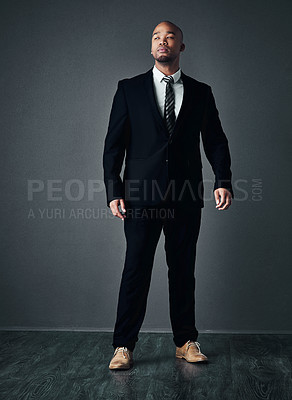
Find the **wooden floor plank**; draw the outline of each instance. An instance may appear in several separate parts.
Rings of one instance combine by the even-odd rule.
[[[231,341],[232,376],[233,380],[233,392],[238,400],[245,399],[253,400],[264,399],[272,399],[291,400],[292,396],[291,387],[291,364],[288,358],[284,356],[284,352],[283,345],[277,335],[263,335],[234,335]]]
[[[209,357],[208,363],[191,363],[175,357],[175,347],[171,333],[149,333],[141,332],[134,351],[134,366],[128,371],[110,371],[108,366],[114,350],[112,346],[112,332],[70,332],[2,331],[0,335],[0,399],[14,400],[45,399],[75,400],[122,399],[155,400],[161,399],[190,400],[251,400],[255,399],[276,400],[292,400],[291,366],[292,362],[292,335],[248,334],[200,334],[198,338],[202,352]]]

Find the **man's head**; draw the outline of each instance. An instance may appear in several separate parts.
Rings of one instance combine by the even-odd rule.
[[[151,53],[156,61],[156,62],[164,64],[169,64],[178,63],[179,61],[180,54],[185,48],[183,41],[183,34],[181,29],[173,23],[169,21],[161,21],[154,29],[152,35],[152,40]]]

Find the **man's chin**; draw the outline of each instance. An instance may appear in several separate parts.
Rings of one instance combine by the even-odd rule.
[[[162,56],[157,57],[156,60],[161,63],[167,63],[171,61],[171,58],[168,56],[160,55]]]

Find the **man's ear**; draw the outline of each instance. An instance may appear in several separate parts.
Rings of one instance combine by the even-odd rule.
[[[185,49],[185,45],[186,44],[182,43],[180,49],[180,51],[184,51]]]

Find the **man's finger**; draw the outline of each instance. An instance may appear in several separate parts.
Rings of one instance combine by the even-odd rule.
[[[114,209],[113,214],[114,215],[118,217],[123,220],[124,220],[124,218],[122,214],[120,212],[117,205],[114,205],[113,208]]]
[[[224,205],[225,200],[225,196],[223,191],[222,193],[219,189],[218,192],[218,198],[220,194],[220,200],[221,201],[217,202],[216,208],[218,208],[222,206],[223,203]]]
[[[215,190],[214,195],[216,204],[219,204],[220,200],[219,194],[218,190]]]
[[[219,208],[219,210],[223,210],[228,209],[231,203],[229,196],[227,196],[226,199],[225,205],[223,207]]]
[[[123,199],[121,199],[120,202],[122,211],[125,212],[126,212],[126,210],[125,203]]]
[[[118,217],[123,220],[124,220],[124,218],[122,214],[120,212],[118,208],[118,206],[120,202],[119,198],[118,200],[114,200],[114,201],[110,203],[111,210],[113,215]]]

